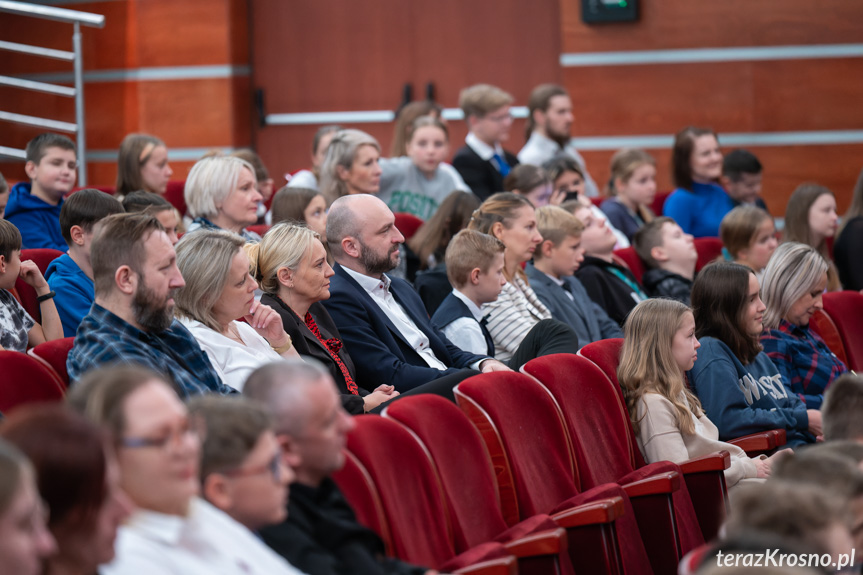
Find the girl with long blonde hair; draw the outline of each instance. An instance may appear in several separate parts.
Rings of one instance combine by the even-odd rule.
[[[689,307],[675,300],[659,298],[644,301],[637,305],[629,315],[624,328],[625,338],[618,373],[618,377],[625,394],[627,407],[636,434],[639,447],[648,463],[666,460],[678,463],[724,449],[731,454],[731,465],[725,472],[726,483],[730,488],[744,479],[769,477],[772,458],[749,458],[740,447],[720,441],[717,428],[707,417],[698,399],[686,386],[685,372],[693,368],[700,345],[695,335],[695,323],[692,311]]]

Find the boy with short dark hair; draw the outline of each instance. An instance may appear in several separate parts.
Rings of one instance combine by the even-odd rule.
[[[569,325],[577,334],[579,348],[601,339],[623,337],[618,324],[608,316],[604,309],[591,300],[583,285],[573,275],[579,267],[584,258],[584,250],[580,243],[584,226],[578,218],[558,206],[544,206],[536,210],[537,229],[544,240],[535,251],[533,263],[529,263],[525,270],[535,293],[551,312],[553,317]]]
[[[762,165],[756,156],[747,150],[741,149],[735,149],[724,156],[721,183],[735,206],[744,205],[754,205],[767,211],[767,207],[761,195],[762,185]]]
[[[77,159],[75,145],[68,137],[51,133],[42,133],[27,144],[25,170],[31,182],[20,182],[13,187],[6,209],[5,217],[15,225],[21,233],[24,249],[51,248],[65,252],[68,248],[60,229],[59,218],[64,196],[73,189],[76,179]]]
[[[452,164],[475,195],[483,201],[493,194],[503,190],[503,179],[519,161],[515,155],[503,149],[502,144],[509,136],[512,120],[510,109],[513,99],[511,95],[497,87],[485,84],[479,84],[463,89],[460,94],[459,104],[469,129],[464,146],[456,152]]]
[[[685,233],[671,217],[658,217],[638,230],[633,238],[633,247],[647,269],[642,278],[642,284],[650,297],[666,297],[677,300],[690,306],[690,297],[698,255],[694,245],[693,236]]]
[[[821,408],[823,420],[823,433],[825,441],[842,440],[850,440],[863,443],[863,388],[863,376],[852,373],[846,373],[836,379],[826,391],[824,401]]]
[[[503,274],[505,245],[495,237],[471,230],[461,230],[450,242],[445,255],[447,276],[454,289],[444,300],[432,318],[432,322],[451,342],[464,351],[494,357],[495,346],[491,336],[484,323],[481,305],[496,300],[506,280]]]
[[[124,212],[123,206],[114,198],[108,194],[95,189],[85,189],[77,192],[67,199],[61,208],[59,220],[62,234],[68,246],[68,252],[50,263],[45,274],[51,289],[57,294],[55,300],[57,309],[62,322],[64,337],[74,337],[81,321],[89,312],[95,297],[92,267],[90,261],[90,247],[92,240],[100,226],[100,221],[110,215]]]
[[[53,299],[54,295],[35,263],[29,260],[22,262],[20,258],[21,250],[21,236],[17,228],[7,220],[0,220],[0,349],[12,351],[26,352],[27,348],[62,337],[62,326]],[[36,291],[44,327],[35,321],[24,309],[9,290],[13,289],[18,276]]]

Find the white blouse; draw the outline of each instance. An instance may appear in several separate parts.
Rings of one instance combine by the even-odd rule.
[[[118,532],[115,560],[99,568],[100,575],[138,575],[147,574],[176,575],[199,574],[222,575],[302,575],[302,573],[269,548],[247,528],[223,512],[201,499],[192,500],[188,516],[182,517],[142,510],[135,511]]]
[[[239,343],[193,319],[179,318],[179,320],[192,334],[206,353],[213,367],[223,382],[241,392],[246,380],[253,371],[264,364],[283,359],[251,326],[243,322],[234,321],[233,325],[245,345]]]

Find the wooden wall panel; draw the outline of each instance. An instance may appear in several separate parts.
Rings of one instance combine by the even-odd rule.
[[[860,24],[863,19],[863,6],[859,2],[840,0],[727,0],[710,2],[686,0],[640,0],[640,21],[633,23],[618,23],[587,26],[581,20],[581,3],[576,0],[561,0],[562,52],[597,52],[631,50],[675,49],[700,47],[757,46],[856,43],[861,41]]]
[[[846,59],[802,60],[697,64],[578,67],[564,68],[564,82],[572,94],[576,116],[577,135],[665,134],[674,133],[688,124],[711,126],[720,131],[731,132],[863,129],[863,108],[859,104],[863,95],[863,58]]]

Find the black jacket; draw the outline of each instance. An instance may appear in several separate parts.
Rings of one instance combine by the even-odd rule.
[[[581,282],[591,299],[602,307],[612,319],[622,326],[628,314],[646,294],[631,272],[626,268],[615,263],[610,263],[592,256],[585,256],[583,262],[574,275]],[[617,277],[617,273],[622,274],[634,285],[635,289],[626,282]]]
[[[358,522],[354,512],[334,481],[328,478],[317,488],[297,483],[291,484],[287,519],[279,525],[264,528],[259,533],[264,542],[298,569],[310,575],[422,575],[428,568],[415,566],[384,555],[384,545],[378,535]]]
[[[484,160],[471,148],[466,145],[457,151],[453,159],[452,164],[460,174],[465,182],[482,202],[493,194],[504,191],[503,186],[503,177],[496,167],[492,162]],[[518,157],[504,150],[504,157],[511,168],[519,164]]]

